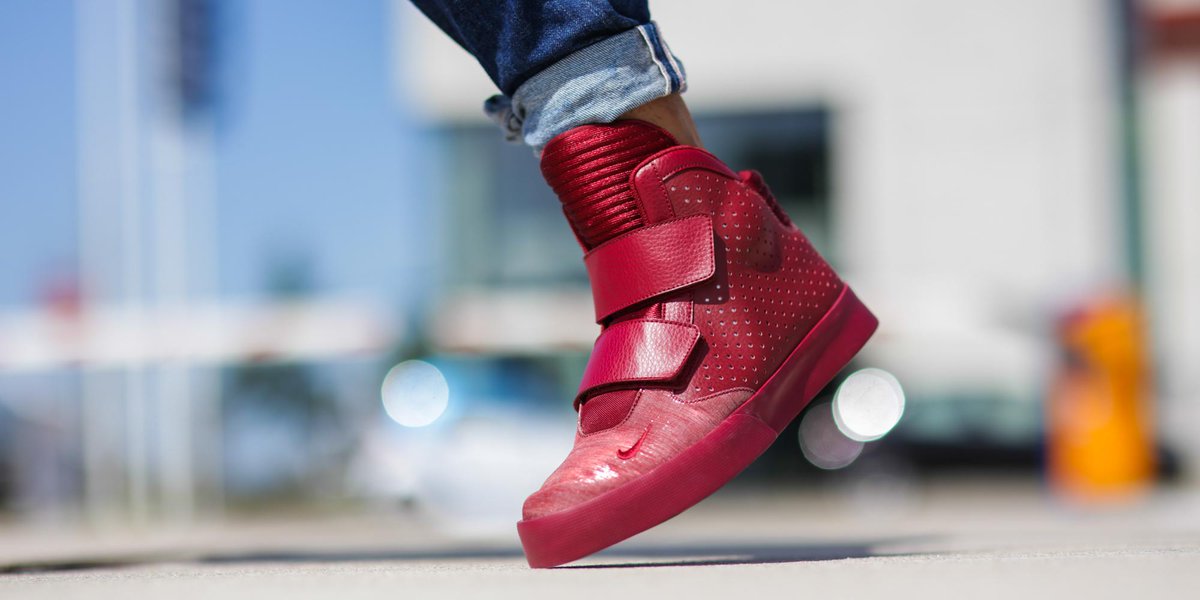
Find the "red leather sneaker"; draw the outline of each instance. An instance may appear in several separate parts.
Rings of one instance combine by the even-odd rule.
[[[596,319],[602,326],[575,401],[580,419],[574,449],[537,492],[526,500],[518,529],[530,566],[548,568],[584,557],[671,518],[714,492],[757,458],[827,382],[856,354],[878,326],[876,320],[788,219],[756,172],[735,173],[703,149],[679,145],[664,130],[636,120],[580,127],[558,136],[543,150],[542,167],[582,247],[593,291]]]

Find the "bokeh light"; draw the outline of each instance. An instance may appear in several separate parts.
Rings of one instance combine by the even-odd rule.
[[[400,363],[391,368],[384,379],[381,388],[381,395],[384,408],[389,417],[397,423],[409,427],[422,427],[432,424],[445,412],[449,401],[449,388],[446,378],[437,367],[427,362],[418,360],[409,360]]]
[[[850,439],[841,433],[834,421],[831,404],[827,402],[823,402],[810,408],[802,418],[799,429],[799,443],[804,456],[810,463],[822,469],[831,470],[840,469],[848,466],[856,460],[864,448],[863,442]]]
[[[905,409],[905,395],[900,383],[891,373],[877,368],[866,368],[851,374],[836,391],[832,404],[832,416],[839,431],[852,440],[863,442],[878,440],[888,433],[899,421]]]

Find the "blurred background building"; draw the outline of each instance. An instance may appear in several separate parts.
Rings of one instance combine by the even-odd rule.
[[[13,1],[0,6],[0,516],[65,524],[190,522],[236,511],[296,504],[350,510],[401,504],[451,528],[510,528],[522,500],[569,449],[573,428],[570,400],[597,330],[578,249],[528,149],[504,143],[479,109],[492,90],[481,69],[403,0],[348,3],[208,0]],[[838,473],[821,472],[806,461],[793,430],[742,478],[744,486],[823,485],[884,479],[906,490],[943,475],[1035,478],[1087,471],[1073,457],[1106,457],[1124,441],[1146,450],[1147,478],[1189,482],[1200,452],[1200,224],[1200,1],[1172,0],[739,2],[654,0],[654,15],[688,68],[690,103],[707,147],[733,166],[761,170],[789,212],[881,317],[882,329],[857,362],[894,372],[907,389],[908,411],[896,430]],[[1113,437],[1079,420],[1090,405]]]

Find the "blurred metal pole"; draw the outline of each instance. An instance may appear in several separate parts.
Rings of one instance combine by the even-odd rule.
[[[218,282],[218,247],[216,192],[216,166],[214,145],[215,125],[211,115],[196,116],[189,130],[190,163],[190,211],[188,221],[191,225],[193,244],[192,249],[193,289],[199,296],[216,299],[219,295]],[[195,456],[194,468],[201,469],[206,493],[200,500],[205,500],[205,508],[221,515],[224,509],[224,438],[220,388],[220,369],[211,365],[193,369],[194,400],[192,404],[192,429],[202,446],[193,446],[193,452],[200,450]]]
[[[188,224],[189,203],[187,163],[189,148],[183,104],[176,88],[177,72],[181,67],[179,31],[184,27],[177,0],[160,0],[155,3],[154,23],[158,32],[153,37],[161,46],[154,52],[157,62],[152,66],[159,80],[169,82],[167,86],[157,86],[153,91],[155,109],[152,124],[154,194],[152,198],[155,219],[154,228],[155,293],[157,314],[180,318],[193,309],[189,285],[189,245],[191,240]],[[195,508],[194,458],[192,452],[192,365],[190,359],[164,356],[157,362],[156,399],[159,410],[157,426],[158,482],[165,516],[179,522],[192,520]]]
[[[96,6],[85,0],[77,0],[75,6],[75,46],[77,139],[78,253],[82,319],[89,319],[101,292],[101,278],[97,263],[100,251],[100,233],[96,224],[100,221],[102,199],[99,193],[99,174],[93,160],[93,122],[88,93],[93,86],[91,80],[95,75],[90,65],[96,54],[93,50],[93,32],[90,26],[93,17],[88,8]],[[85,364],[80,370],[81,423],[81,445],[83,469],[83,506],[86,517],[93,522],[99,521],[104,511],[104,499],[110,479],[103,476],[104,462],[103,430],[100,421],[103,393],[100,376],[95,369]]]
[[[136,0],[119,0],[116,7],[118,56],[117,74],[119,94],[120,210],[122,216],[121,235],[123,307],[129,313],[133,337],[143,343],[145,339],[144,273],[142,206],[140,102],[138,40],[138,5]],[[146,375],[142,357],[144,348],[138,348],[124,367],[126,387],[126,441],[130,516],[137,522],[145,522],[149,510],[149,467],[147,437]]]
[[[188,292],[188,246],[186,174],[185,169],[186,151],[183,128],[173,107],[168,104],[155,121],[153,137],[154,193],[152,200],[154,211],[154,244],[156,313],[172,319],[181,318],[192,308]],[[182,521],[190,520],[194,511],[191,412],[191,365],[189,359],[165,356],[157,363],[156,400],[159,410],[156,430],[158,455],[157,478],[165,515],[172,519]]]
[[[116,33],[122,31],[111,2],[80,0],[76,3],[76,39],[77,125],[79,265],[82,297],[81,334],[87,336],[92,332],[103,308],[111,307],[120,296],[116,266],[120,264],[121,250],[117,239],[122,211],[123,181],[118,175],[124,155],[113,152],[112,141],[116,125],[111,108],[122,101],[112,73],[118,66]],[[114,518],[126,495],[124,487],[128,474],[122,467],[120,408],[126,388],[119,372],[84,361],[80,371],[81,425],[84,477],[84,510],[90,521],[98,524]]]
[[[1138,71],[1143,43],[1143,27],[1138,0],[1112,0],[1112,26],[1116,50],[1116,83],[1118,98],[1118,145],[1120,172],[1119,188],[1122,214],[1124,218],[1126,267],[1130,286],[1140,296],[1145,278],[1143,220],[1142,166],[1139,140],[1141,136],[1139,122]]]

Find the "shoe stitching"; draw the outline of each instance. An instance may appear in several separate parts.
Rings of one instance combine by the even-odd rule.
[[[758,390],[748,387],[735,387],[724,390],[711,393],[701,397],[688,400],[684,400],[678,395],[674,395],[673,399],[677,404],[690,405],[708,401],[718,397],[726,395],[735,392],[747,392],[754,393]]]

